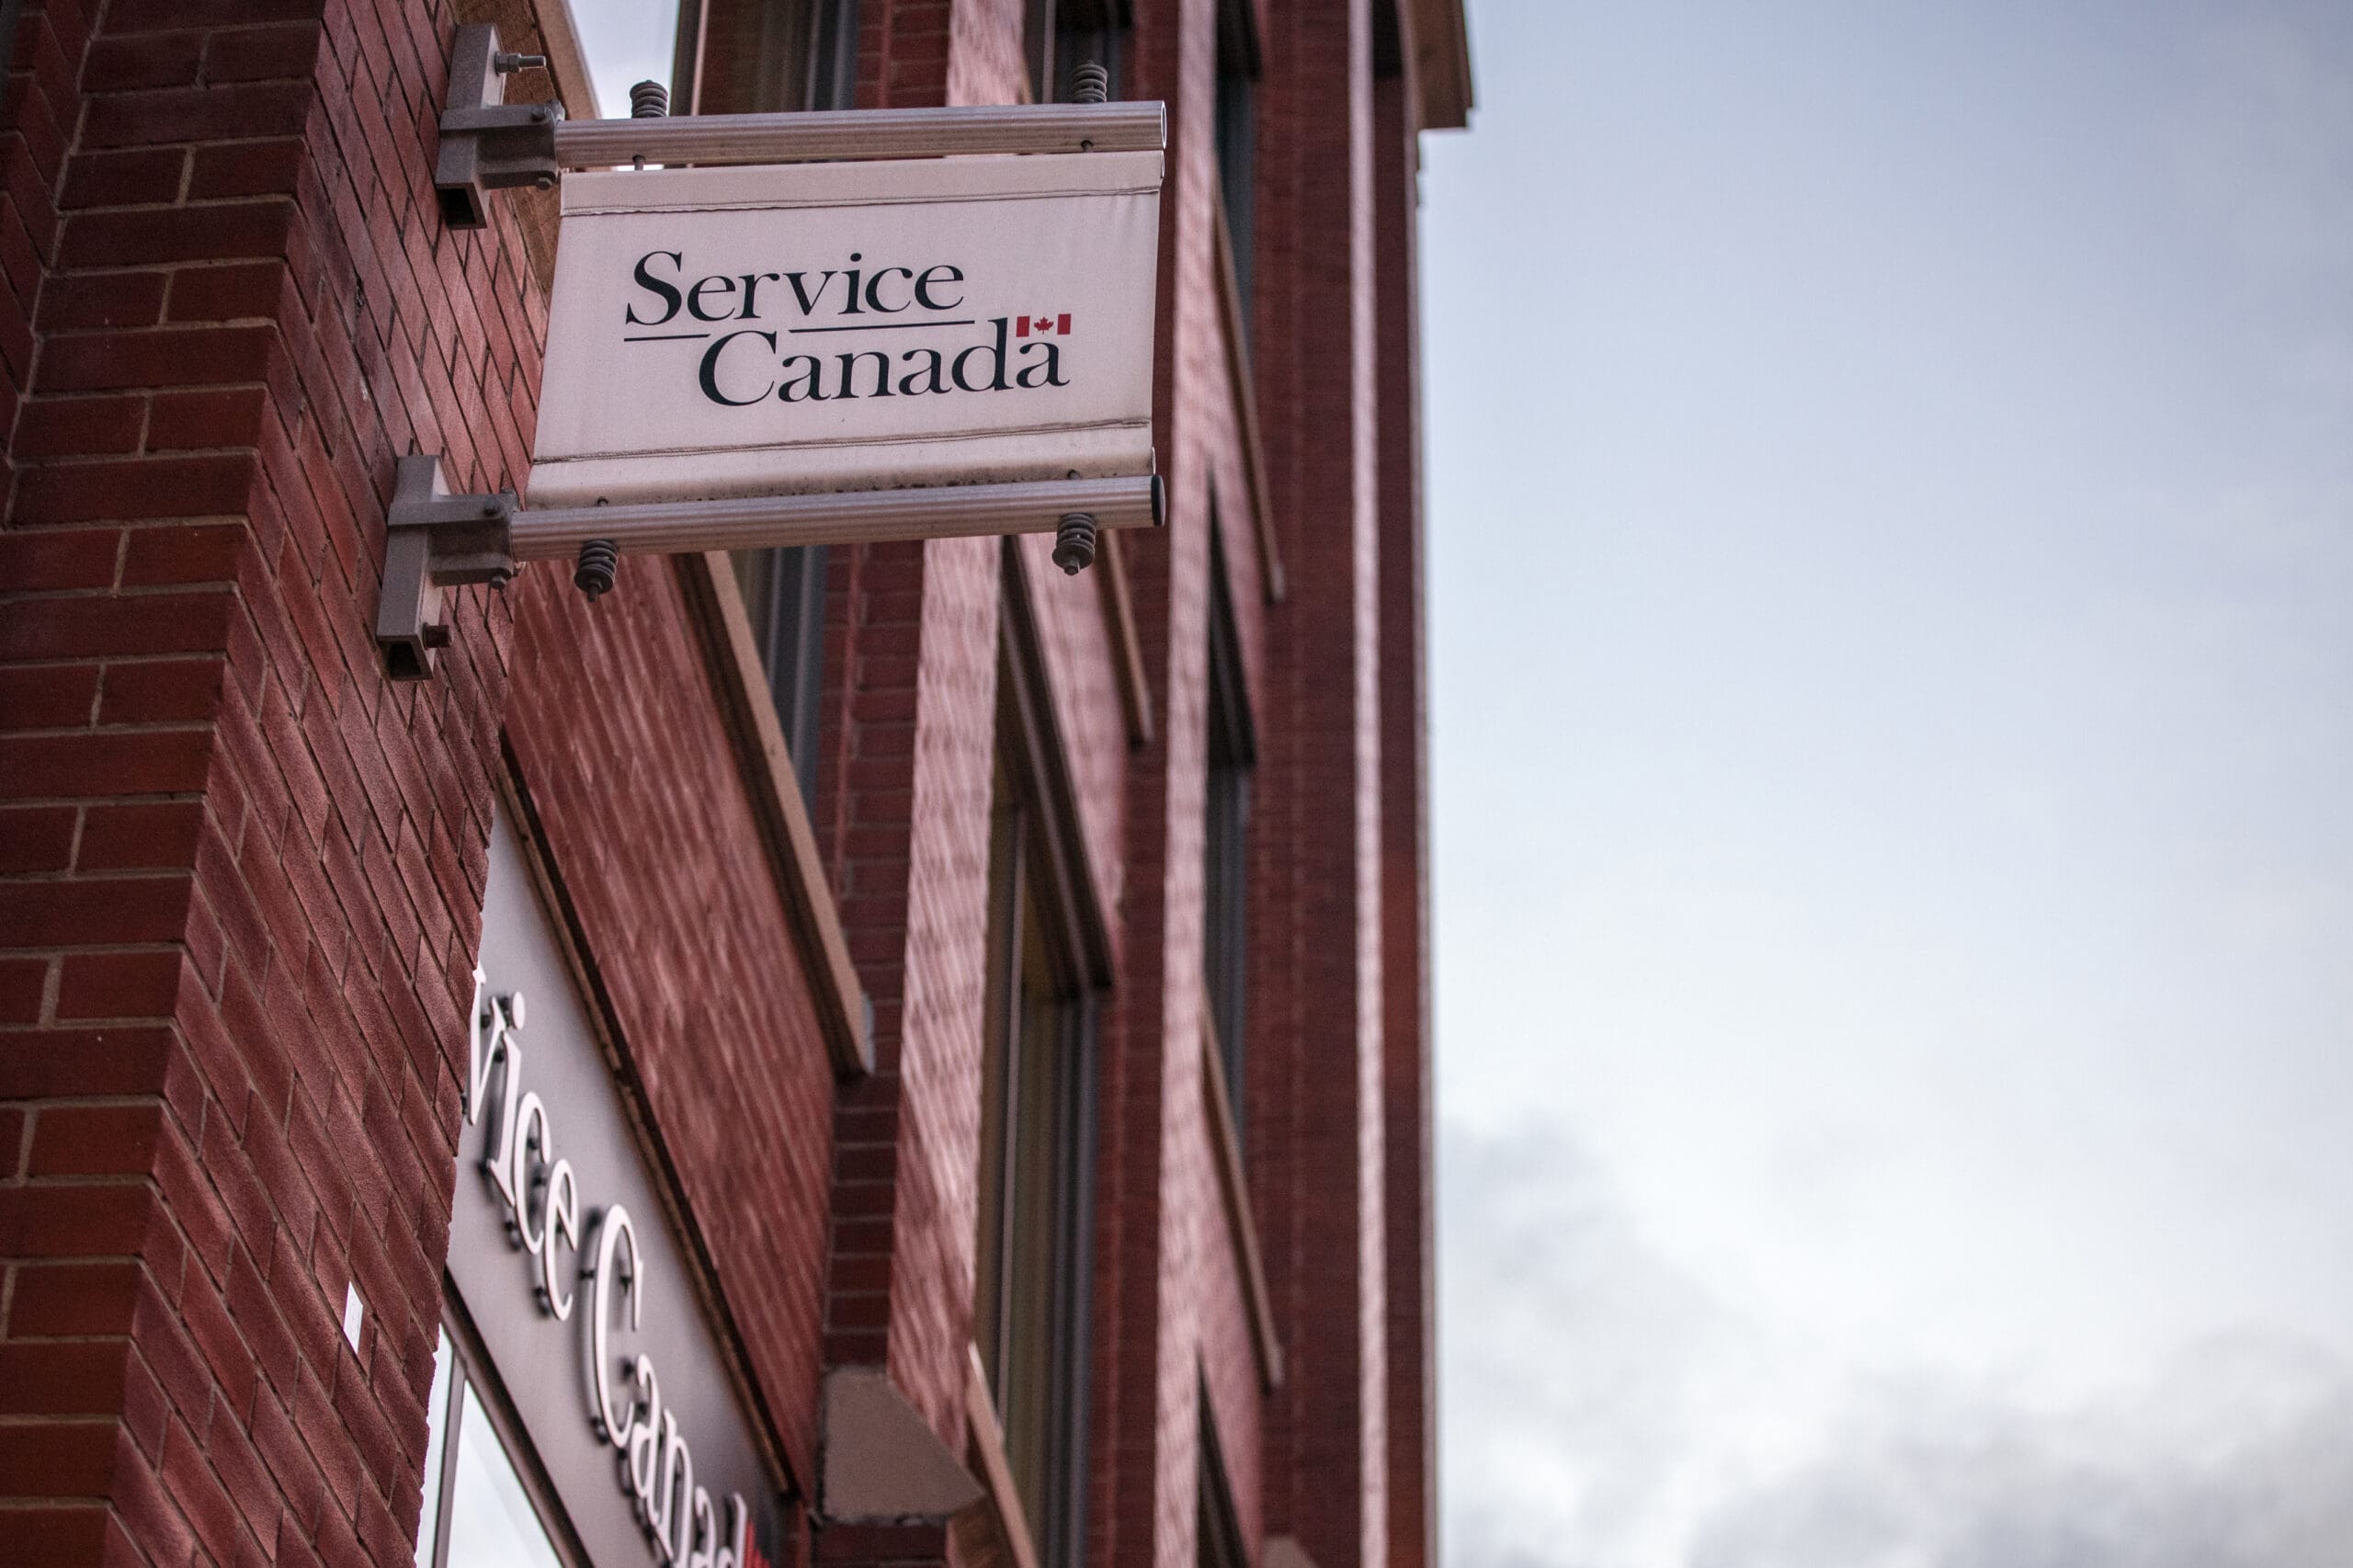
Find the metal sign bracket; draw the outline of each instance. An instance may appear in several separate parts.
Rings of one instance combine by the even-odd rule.
[[[518,187],[552,187],[564,169],[797,163],[838,160],[888,160],[960,155],[1164,151],[1166,116],[1160,102],[1088,102],[566,120],[559,104],[505,105],[503,75],[542,59],[501,52],[494,24],[460,26],[452,49],[449,95],[441,121],[435,182],[444,220],[453,229],[479,229],[488,225],[487,191]]]
[[[554,129],[563,117],[562,105],[551,102],[508,106],[504,103],[504,75],[527,67],[545,68],[546,58],[500,51],[495,26],[477,23],[457,28],[451,57],[449,100],[440,121],[440,142],[436,160],[435,185],[444,221],[450,229],[473,230],[488,226],[487,191],[525,186],[548,190],[558,182]]]
[[[438,455],[398,459],[376,633],[392,677],[417,681],[432,675],[435,653],[451,640],[440,597],[445,587],[483,583],[503,587],[529,560],[573,560],[585,543],[601,542],[613,556],[1047,532],[1056,535],[1052,559],[1069,574],[1093,562],[1099,528],[1162,526],[1165,519],[1165,486],[1157,476],[938,486],[877,491],[582,506],[521,507],[513,491],[454,494],[447,487]]]
[[[511,523],[519,505],[514,491],[454,495],[446,488],[438,456],[409,456],[396,462],[394,495],[387,513],[385,570],[377,620],[377,638],[393,678],[420,679],[431,675],[434,651],[448,644],[450,628],[441,619],[441,588],[480,583],[503,586],[517,570],[511,551]]]
[[[503,586],[529,559],[575,561],[574,581],[592,599],[611,587],[619,556],[1052,531],[1054,562],[1074,574],[1094,561],[1098,528],[1161,525],[1165,503],[1158,476],[1059,479],[701,500],[522,507],[514,492],[451,494],[437,454],[398,460],[376,631],[392,677],[423,680],[451,635],[440,604],[443,588],[481,582]],[[489,191],[524,187],[550,189],[570,170],[1108,153],[1165,153],[1165,111],[1160,102],[1105,102],[1101,69],[1082,72],[1081,102],[663,118],[657,86],[641,84],[640,118],[567,121],[559,103],[506,104],[504,76],[547,61],[501,51],[494,25],[457,28],[434,176],[439,208],[451,229],[487,227]],[[1074,465],[1117,466],[1074,455]]]

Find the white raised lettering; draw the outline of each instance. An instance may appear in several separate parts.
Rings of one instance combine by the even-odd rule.
[[[635,1409],[633,1402],[616,1414],[611,1374],[616,1362],[610,1351],[609,1335],[616,1290],[626,1291],[629,1328],[633,1332],[640,1327],[642,1288],[637,1277],[642,1262],[632,1222],[625,1208],[616,1203],[606,1210],[599,1220],[586,1341],[590,1401],[597,1432],[610,1446],[626,1450],[631,1437]],[[620,1254],[625,1242],[628,1256],[624,1265]]]
[[[469,1066],[464,1107],[469,1123],[480,1120],[493,1061],[503,1048],[509,1052],[508,1076],[513,1076],[513,1044],[507,1038],[510,1029],[521,1029],[525,1008],[520,992],[503,998],[489,994],[486,974],[479,966],[473,972],[475,990],[470,1016],[469,1040]]]
[[[727,1501],[728,1523],[725,1538],[719,1545],[714,1554],[711,1568],[745,1568],[745,1548],[748,1534],[749,1514],[747,1506],[740,1494],[731,1494]]]
[[[694,1472],[690,1447],[681,1435],[674,1411],[665,1411],[663,1422],[663,1449],[657,1481],[658,1515],[655,1526],[662,1554],[684,1564],[691,1555],[693,1524]]]
[[[693,1489],[691,1508],[688,1515],[690,1528],[688,1551],[685,1559],[685,1568],[714,1568],[714,1558],[719,1547],[717,1537],[718,1524],[710,1496],[707,1489],[698,1486]]]
[[[659,1510],[661,1503],[656,1494],[664,1424],[676,1425],[662,1405],[658,1381],[650,1360],[641,1354],[634,1362],[634,1375],[642,1412],[636,1424],[628,1452],[628,1474],[640,1518],[658,1543],[661,1534]]]
[[[539,1169],[551,1161],[551,1131],[545,1105],[536,1091],[526,1091],[508,1124],[514,1130],[510,1147],[506,1152],[506,1184],[511,1211],[509,1233],[530,1255],[539,1256],[544,1238],[544,1227],[534,1228],[531,1194],[538,1186]]]
[[[522,1064],[520,1046],[515,1036],[519,1027],[520,995],[506,999],[516,1005],[510,1013],[500,999],[494,999],[492,1008],[503,1015],[493,1027],[487,1049],[477,1058],[471,1079],[476,1116],[491,1085],[491,1059],[503,1055],[505,1065],[498,1096],[500,1108],[482,1162],[508,1212],[508,1229],[512,1234],[517,1197],[515,1176],[517,1127]]]
[[[541,1304],[560,1322],[569,1317],[574,1302],[574,1293],[565,1283],[570,1277],[559,1260],[563,1248],[569,1246],[576,1257],[579,1240],[578,1222],[579,1213],[577,1179],[568,1160],[558,1158],[547,1171],[542,1206],[544,1244],[540,1250],[540,1278],[538,1292]]]

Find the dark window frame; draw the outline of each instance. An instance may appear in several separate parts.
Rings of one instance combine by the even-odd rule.
[[[449,1504],[457,1478],[464,1395],[470,1386],[558,1558],[569,1568],[584,1568],[592,1562],[512,1404],[502,1380],[454,1288],[443,1278],[441,1329],[450,1346],[449,1375],[439,1414],[442,1436],[438,1474],[423,1477],[426,1503],[435,1506],[433,1541],[417,1541],[416,1568],[443,1568],[448,1560],[452,1515]]]
[[[990,937],[973,1333],[1042,1568],[1079,1568],[1085,1558],[1095,1171],[1098,1119],[1096,1058],[1102,1000],[1110,982],[1108,931],[1096,900],[1064,748],[1053,713],[1039,632],[1015,540],[1000,546],[1003,600],[996,706],[996,787],[992,816]],[[1021,1297],[1020,1248],[1043,1245],[1042,1296]],[[1016,1235],[1006,1216],[1035,1199],[1035,1180],[1043,1174],[1045,1191],[1029,1216],[1046,1233]],[[1042,1149],[1023,1110],[1049,1120]],[[1041,1086],[1023,1074],[1041,1062],[1051,1075]]]
[[[1236,348],[1247,354],[1252,329],[1255,261],[1257,125],[1256,86],[1262,73],[1262,55],[1253,0],[1218,0],[1214,127],[1220,202],[1233,271],[1244,340]]]
[[[1240,638],[1215,511],[1211,515],[1203,839],[1203,987],[1221,1063],[1224,1070],[1237,1139],[1246,1143],[1247,994],[1249,933],[1249,834],[1252,779],[1256,761],[1256,742],[1245,683]]]
[[[826,585],[829,554],[825,546],[804,546],[733,552],[732,558],[745,612],[803,804],[814,814],[816,767],[824,696]]]
[[[756,84],[750,102],[727,104],[723,112],[739,112],[848,108],[855,104],[859,0],[681,0],[670,83],[672,113],[702,112],[700,91],[705,76],[708,18],[715,6],[732,11],[747,7],[756,13],[753,22],[735,35],[738,49],[747,41],[757,61],[748,78]]]
[[[1250,1561],[1233,1498],[1230,1476],[1225,1464],[1206,1380],[1196,1381],[1199,1415],[1199,1456],[1197,1465],[1197,1529],[1196,1560],[1199,1568],[1247,1568]]]
[[[1073,67],[1090,61],[1104,64],[1109,78],[1108,98],[1120,99],[1126,88],[1131,12],[1129,0],[1029,0],[1025,7],[1024,54],[1034,102],[1071,102]]]
[[[750,6],[757,12],[754,40],[760,59],[750,100],[723,106],[731,111],[833,110],[854,107],[857,82],[859,0],[682,0],[674,68],[674,104],[698,108],[707,21],[715,6]],[[827,547],[816,545],[733,552],[735,574],[803,803],[814,812],[824,665],[825,585],[829,562]]]

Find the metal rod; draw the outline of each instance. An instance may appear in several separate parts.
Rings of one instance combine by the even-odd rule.
[[[1160,478],[1142,476],[688,502],[524,508],[513,514],[509,547],[515,560],[571,559],[585,540],[611,540],[624,555],[778,547],[823,542],[869,542],[1058,530],[1066,513],[1089,512],[1099,528],[1157,527],[1165,516]]]
[[[558,122],[554,128],[556,163],[565,168],[613,167],[642,160],[648,165],[716,165],[914,158],[956,155],[1157,151],[1165,146],[1165,110],[1159,102],[952,107],[680,117],[654,121],[614,119]]]

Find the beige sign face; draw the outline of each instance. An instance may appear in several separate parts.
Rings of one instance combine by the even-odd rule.
[[[1152,470],[1151,410],[1161,153],[1143,152],[567,175],[529,500],[546,506],[1147,474]]]

